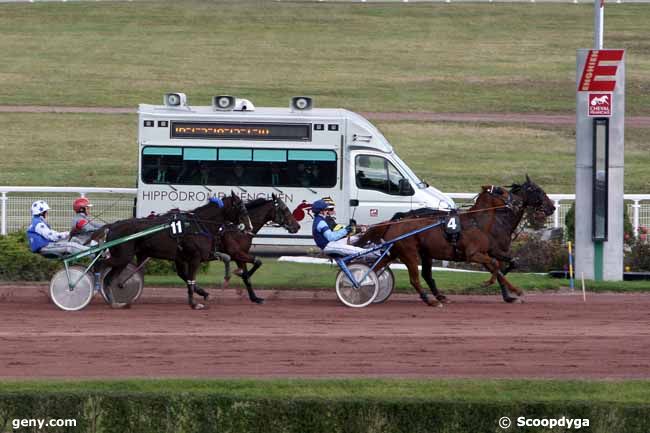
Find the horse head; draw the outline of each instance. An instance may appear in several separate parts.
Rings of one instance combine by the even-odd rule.
[[[274,194],[272,194],[273,205],[274,209],[274,214],[272,219],[273,223],[277,224],[282,227],[286,229],[290,233],[295,233],[299,231],[300,225],[294,217],[292,213],[283,201]]]
[[[231,195],[226,197],[222,200],[218,199],[211,199],[208,206],[212,205],[223,209],[223,214],[224,222],[229,222],[237,224],[242,224],[247,232],[252,230],[252,225],[245,204],[242,199],[231,191]]]
[[[512,208],[513,198],[509,191],[505,188],[493,185],[484,185],[481,192],[477,196],[475,199],[475,203],[470,209],[474,210],[496,208]]]
[[[520,198],[523,208],[532,210],[534,218],[537,222],[541,222],[545,220],[545,218],[553,214],[555,210],[555,206],[553,202],[546,194],[541,187],[536,184],[526,174],[526,181],[521,185],[513,185],[511,193],[516,195]]]

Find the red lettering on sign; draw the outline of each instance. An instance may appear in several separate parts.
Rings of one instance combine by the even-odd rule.
[[[616,85],[615,77],[617,72],[618,65],[603,65],[602,62],[619,62],[623,60],[624,50],[590,50],[588,54],[578,87],[578,91],[590,91],[613,92]],[[613,79],[599,79],[599,77],[614,77]]]

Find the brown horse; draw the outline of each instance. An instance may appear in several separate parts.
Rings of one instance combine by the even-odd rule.
[[[194,309],[203,309],[204,305],[193,301],[193,293],[197,293],[207,300],[208,294],[196,285],[196,274],[201,262],[211,259],[225,222],[246,224],[250,222],[244,203],[232,192],[231,196],[227,197],[220,203],[211,200],[206,204],[190,212],[173,211],[153,218],[139,218],[119,221],[108,226],[107,242],[162,224],[170,224],[170,228],[147,236],[119,244],[110,248],[110,258],[105,261],[105,265],[113,268],[106,278],[106,287],[110,284],[111,279],[120,274],[136,255],[140,265],[146,257],[150,257],[174,261],[178,276],[186,282],[188,290],[188,303]],[[181,226],[182,230],[171,231],[172,221],[182,221],[176,227]]]
[[[253,229],[249,232],[243,232],[235,227],[227,226],[220,239],[219,251],[226,254],[237,263],[241,273],[236,273],[244,280],[251,302],[261,304],[265,300],[256,295],[250,282],[250,278],[262,264],[261,260],[249,253],[254,237],[264,225],[271,222],[285,229],[290,233],[297,233],[301,226],[295,219],[285,203],[274,194],[272,194],[272,199],[259,199],[245,203]],[[226,272],[224,279],[224,287],[226,287],[230,278],[229,261],[224,261]],[[254,264],[250,271],[247,270],[247,263]]]
[[[505,260],[509,253],[509,242],[514,231],[526,210],[534,210],[537,217],[551,215],[556,208],[541,188],[535,184],[526,175],[526,182],[521,185],[513,185],[506,198],[503,189],[490,192],[485,189],[480,193],[476,203],[469,211],[456,215],[462,230],[457,238],[449,237],[445,230],[445,226],[451,215],[444,217],[437,213],[419,218],[413,218],[380,224],[369,229],[358,241],[356,245],[364,245],[370,242],[378,243],[391,239],[433,223],[437,220],[441,222],[439,226],[397,242],[391,250],[390,255],[377,265],[379,269],[394,260],[399,259],[407,266],[411,284],[418,292],[425,303],[432,306],[440,306],[447,299],[438,292],[431,274],[431,264],[434,259],[454,261],[465,261],[481,264],[499,281],[505,302],[512,302],[516,300],[508,295],[509,291],[522,295],[521,291],[513,286],[501,273],[499,260]],[[421,260],[423,277],[436,297],[436,301],[430,301],[420,284],[417,265]]]

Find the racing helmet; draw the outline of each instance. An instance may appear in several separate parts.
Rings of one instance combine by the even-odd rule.
[[[329,206],[327,207],[331,208],[334,208],[336,204],[335,203],[333,199],[329,196],[325,197],[323,197],[322,200],[326,202]]]
[[[43,213],[49,210],[50,208],[46,201],[40,200],[33,202],[31,206],[31,212],[33,216],[41,215]]]
[[[314,202],[311,207],[312,212],[316,214],[319,213],[324,210],[333,207],[323,199],[319,199]]]
[[[92,205],[88,199],[84,197],[81,197],[74,200],[73,205],[73,209],[76,213],[80,212],[82,208],[87,208],[92,207]]]

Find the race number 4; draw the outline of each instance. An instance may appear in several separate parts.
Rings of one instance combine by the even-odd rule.
[[[172,236],[177,236],[182,234],[183,232],[183,225],[181,220],[176,220],[171,222],[170,227]]]
[[[459,221],[457,216],[450,216],[445,226],[445,232],[446,232],[450,234],[458,233],[461,229],[460,225],[460,221]]]

